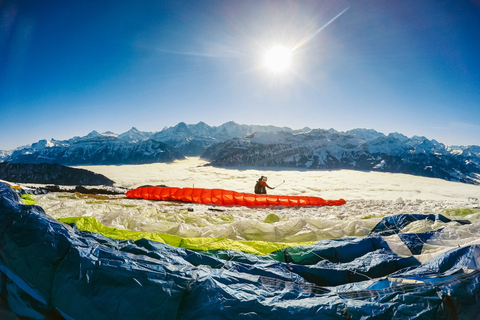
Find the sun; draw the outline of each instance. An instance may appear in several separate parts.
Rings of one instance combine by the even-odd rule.
[[[267,68],[276,73],[284,72],[290,67],[291,63],[291,50],[283,46],[274,46],[266,52],[264,61]]]

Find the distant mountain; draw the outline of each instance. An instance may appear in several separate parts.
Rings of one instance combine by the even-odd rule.
[[[173,127],[168,127],[159,132],[142,132],[134,127],[130,130],[119,135],[111,132],[101,133],[94,131],[83,137],[77,137],[67,140],[42,140],[29,146],[23,147],[15,150],[9,154],[5,153],[3,160],[15,163],[56,163],[64,165],[106,165],[129,164],[140,164],[160,162],[171,162],[182,159],[186,156],[200,156],[208,146],[233,138],[242,137],[257,132],[279,132],[283,131],[298,132],[289,128],[283,127],[252,125],[241,125],[230,121],[218,127],[212,127],[202,122],[192,125],[188,125],[182,122]]]
[[[0,162],[2,162],[9,158],[11,156],[12,152],[13,151],[8,151],[0,150]]]
[[[436,141],[416,136],[409,138],[396,132],[387,136],[374,130],[358,129],[345,132],[339,132],[332,129],[328,130],[315,129],[308,132],[296,133],[289,132],[269,133],[256,133],[243,138],[236,138],[208,147],[202,157],[215,166],[255,166],[300,168],[333,170],[340,169],[346,169],[402,173],[439,178],[451,181],[479,184],[480,180],[480,147],[475,146],[448,148],[443,144]]]
[[[126,132],[119,135],[118,134],[118,139],[125,142],[131,143],[135,143],[144,141],[149,139],[155,133],[149,132],[143,132],[134,127],[133,127],[128,131]]]
[[[90,133],[84,137],[75,137],[69,140],[60,141],[54,140],[42,140],[27,147],[14,150],[10,156],[5,159],[13,163],[56,163],[64,165],[107,165],[130,164],[140,164],[160,162],[172,162],[178,159],[184,159],[183,155],[164,143],[152,139],[148,139],[149,134],[138,132],[135,128],[120,136],[110,132],[101,134],[95,131]]]
[[[56,164],[25,164],[2,162],[4,163],[0,163],[0,179],[13,182],[20,183],[54,184],[57,185],[81,185],[96,186],[100,185],[105,186],[112,186],[115,182],[100,174],[94,173],[88,170],[72,168]]]
[[[434,140],[416,136],[409,138],[399,133],[383,134],[371,129],[356,129],[345,132],[339,132],[333,129],[326,130],[305,128],[300,130],[295,130],[285,127],[254,125],[242,125],[231,121],[217,127],[208,125],[202,122],[195,124],[186,124],[182,122],[173,127],[167,127],[158,132],[142,132],[135,128],[119,135],[111,132],[101,133],[94,131],[85,136],[62,141],[54,140],[42,140],[29,146],[19,148],[11,152],[0,152],[0,161],[8,161],[12,163],[56,163],[64,165],[103,165],[140,164],[160,162],[171,162],[189,156],[201,156],[215,166],[261,166],[318,169],[349,169],[404,173],[476,184],[480,182],[480,146],[447,146]]]
[[[459,157],[465,158],[470,162],[477,166],[480,166],[480,146],[477,146],[474,145],[470,146],[450,146],[448,149],[452,155],[456,155]]]
[[[287,127],[264,126],[260,125],[243,125],[230,121],[217,127],[208,125],[203,122],[192,125],[188,125],[182,122],[173,127],[165,128],[161,131],[154,134],[152,138],[156,140],[161,141],[171,146],[176,150],[187,156],[197,156],[202,154],[207,147],[227,140],[239,137],[244,137],[255,132],[272,133],[280,132],[284,131],[289,132],[297,132]]]

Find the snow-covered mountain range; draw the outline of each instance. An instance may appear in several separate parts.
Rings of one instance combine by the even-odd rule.
[[[19,148],[13,151],[4,161],[16,163],[56,163],[64,165],[92,165],[99,164],[104,165],[127,164],[140,164],[158,162],[171,162],[177,159],[184,159],[184,156],[173,148],[159,141],[147,138],[151,134],[140,132],[133,127],[131,130],[123,134],[118,135],[110,132],[100,133],[93,131],[86,136],[82,137],[75,137],[71,139],[62,141],[56,140],[41,140],[29,146]]]
[[[11,152],[0,152],[0,160],[17,163],[55,163],[69,165],[141,164],[159,162],[169,162],[189,156],[199,156],[210,161],[213,166],[260,166],[317,169],[348,169],[404,173],[476,184],[480,183],[480,146],[447,146],[434,140],[416,136],[410,138],[398,133],[384,134],[371,129],[356,129],[345,132],[340,132],[333,129],[326,130],[305,128],[300,130],[294,130],[284,127],[253,125],[244,125],[229,122],[217,127],[201,122],[197,124],[180,123],[173,127],[167,127],[158,132],[143,132],[134,128],[122,134],[92,132],[86,136],[62,141],[54,140],[42,140],[29,146],[19,148]]]
[[[68,140],[41,140],[28,146],[18,148],[10,152],[0,152],[0,161],[5,161],[17,163],[56,163],[64,165],[104,165],[127,164],[141,164],[159,162],[171,162],[175,160],[184,159],[185,156],[200,156],[208,146],[237,137],[244,137],[255,132],[272,133],[285,131],[297,132],[289,128],[283,127],[252,125],[241,125],[230,121],[218,127],[213,127],[201,122],[197,124],[189,125],[182,122],[173,127],[167,127],[158,132],[142,132],[134,127],[125,133],[117,134],[111,132],[99,133],[95,130],[83,137],[75,137]]]
[[[436,141],[416,136],[409,138],[401,134],[395,133],[385,135],[374,130],[358,129],[345,132],[339,132],[332,129],[328,130],[315,129],[307,132],[296,133],[286,132],[271,134],[256,133],[242,138],[232,139],[210,147],[203,153],[203,158],[210,161],[215,166],[255,166],[321,169],[347,169],[401,173],[440,178],[447,180],[478,184],[480,176],[480,147],[476,146],[465,147],[459,146],[448,147]]]

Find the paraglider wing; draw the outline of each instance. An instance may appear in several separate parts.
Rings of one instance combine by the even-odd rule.
[[[345,199],[333,200],[325,200],[319,197],[295,196],[284,196],[260,194],[242,193],[222,189],[186,188],[162,187],[143,187],[129,190],[126,195],[129,198],[140,198],[152,200],[182,201],[189,202],[230,206],[232,205],[258,207],[269,206],[309,206],[342,205],[346,203]]]

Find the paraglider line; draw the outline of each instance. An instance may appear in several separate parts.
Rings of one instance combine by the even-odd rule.
[[[273,188],[276,188],[281,185],[285,183],[285,180],[283,180],[283,182]]]

